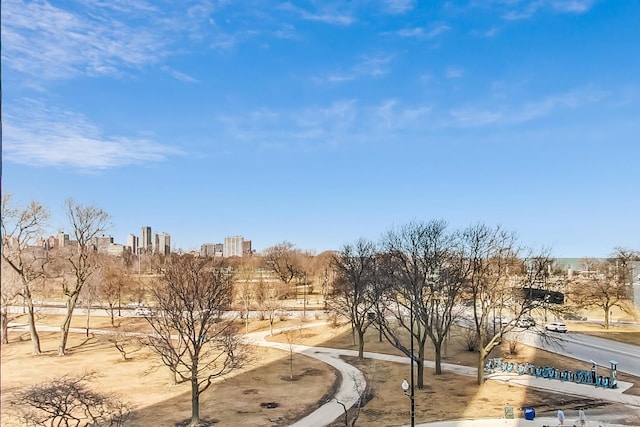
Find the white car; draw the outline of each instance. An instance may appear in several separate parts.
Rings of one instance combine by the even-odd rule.
[[[546,325],[545,324],[545,329],[548,331],[559,332],[566,333],[568,330],[566,324],[559,322],[553,322]]]
[[[535,326],[535,322],[533,318],[529,317],[524,317],[520,319],[519,319],[517,323],[517,325],[518,327],[527,328]]]
[[[134,310],[134,314],[137,316],[141,316],[148,317],[153,315],[151,314],[153,314],[151,309],[147,307],[138,307]]]

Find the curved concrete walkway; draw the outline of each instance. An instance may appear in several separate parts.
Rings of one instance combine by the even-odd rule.
[[[366,381],[362,372],[353,366],[345,362],[339,357],[343,354],[332,349],[295,345],[291,346],[287,343],[283,343],[267,341],[265,337],[270,336],[270,331],[260,331],[251,333],[245,335],[247,341],[253,344],[278,349],[289,352],[291,347],[296,352],[322,361],[336,368],[341,374],[341,383],[334,397],[319,408],[290,426],[293,427],[323,427],[344,414],[345,409],[351,408],[359,398],[358,390],[364,390],[366,386]],[[274,330],[274,334],[296,329],[300,326],[281,328]],[[326,322],[303,325],[304,328],[326,325]]]
[[[605,389],[587,385],[533,377],[529,375],[495,373],[486,375],[487,380],[501,381],[513,385],[547,390],[557,393],[586,397],[622,404],[640,409],[640,396],[622,394],[634,384],[619,381],[618,389]],[[358,351],[323,347],[312,347],[294,344],[293,351],[324,361],[339,370],[342,376],[342,383],[335,398],[344,404],[347,409],[353,406],[358,398],[357,389],[364,390],[366,383],[361,371],[341,360],[341,356],[357,357]],[[537,418],[531,421],[523,419],[498,419],[458,420],[418,424],[423,427],[487,427],[494,426],[517,427],[557,426],[557,418]],[[292,425],[296,427],[323,427],[344,415],[344,408],[334,401],[330,401],[312,413]],[[290,350],[289,344],[266,341],[266,337],[271,335],[268,330],[246,334],[247,338],[252,344],[280,349],[286,351]],[[409,364],[408,357],[366,352],[363,357],[398,363]],[[476,368],[467,366],[442,363],[442,369],[462,375],[476,376]],[[615,417],[600,416],[588,422],[587,426],[620,426],[620,424],[611,424],[609,420],[614,420]],[[301,326],[307,328],[326,325],[326,322],[317,322]],[[569,413],[564,425],[571,427],[574,423]],[[301,328],[299,326],[277,329],[274,333]],[[434,368],[434,361],[425,361],[425,367]]]

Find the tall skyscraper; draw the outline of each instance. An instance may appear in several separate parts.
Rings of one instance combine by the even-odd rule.
[[[252,247],[251,240],[244,240],[243,243],[243,255],[250,256],[252,253]]]
[[[127,238],[127,246],[131,251],[132,254],[138,254],[139,238],[133,234],[129,234]]]
[[[147,226],[142,228],[140,246],[141,250],[144,252],[152,252],[153,246],[152,236],[151,231],[151,227]]]
[[[224,241],[223,254],[224,257],[231,257],[235,256],[242,257],[243,255],[243,242],[244,240],[242,236],[234,236],[230,237],[225,237]]]
[[[161,234],[155,234],[155,243],[154,252],[163,255],[169,255],[171,250],[170,239],[170,235],[164,232]]]

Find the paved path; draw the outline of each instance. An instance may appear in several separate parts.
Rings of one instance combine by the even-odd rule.
[[[553,417],[537,417],[533,420],[517,419],[491,419],[469,420],[456,420],[441,422],[417,424],[416,427],[543,427],[547,426],[554,427],[559,426],[557,418]],[[590,427],[602,426],[611,427],[625,427],[625,425],[612,423],[608,420],[616,418],[611,418],[604,416],[600,416],[596,418],[588,415],[587,426]],[[577,419],[577,414],[567,414],[564,425],[569,427],[574,426],[579,426]]]
[[[535,376],[501,373],[495,373],[485,376],[490,380],[499,381],[514,385],[535,388],[570,395],[592,398],[622,404],[640,409],[640,396],[622,394],[634,384],[620,381],[618,389],[609,389],[597,388],[593,386],[533,377]],[[357,351],[351,350],[295,345],[294,351],[316,358],[330,364],[341,372],[343,381],[336,398],[348,408],[354,405],[358,398],[356,391],[356,383],[360,384],[359,388],[364,389],[365,382],[363,374],[354,367],[340,360],[341,356],[357,357]],[[508,420],[504,419],[456,420],[442,422],[419,424],[419,426],[440,427],[484,427],[497,426],[514,427],[525,426],[532,427],[557,425],[557,418],[537,418],[532,421],[521,419]],[[333,400],[325,404],[317,410],[292,425],[296,427],[323,427],[337,418],[344,415],[344,408]],[[270,335],[269,331],[249,333],[247,337],[253,344],[290,351],[289,344],[266,341],[266,337]],[[398,363],[409,364],[408,357],[366,352],[363,357]],[[442,369],[462,375],[476,376],[476,368],[467,366],[442,363]],[[597,424],[595,418],[588,426],[616,426],[619,424],[610,424],[607,417],[599,417]],[[326,321],[302,326],[306,328],[325,325]],[[434,361],[425,361],[425,367],[434,368]],[[300,328],[296,327],[273,330],[277,333],[290,329]],[[571,417],[568,415],[565,425],[570,426]]]

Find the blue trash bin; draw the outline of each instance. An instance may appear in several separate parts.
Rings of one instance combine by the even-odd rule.
[[[533,420],[535,417],[535,412],[534,408],[529,407],[524,409],[524,416],[526,420]]]

